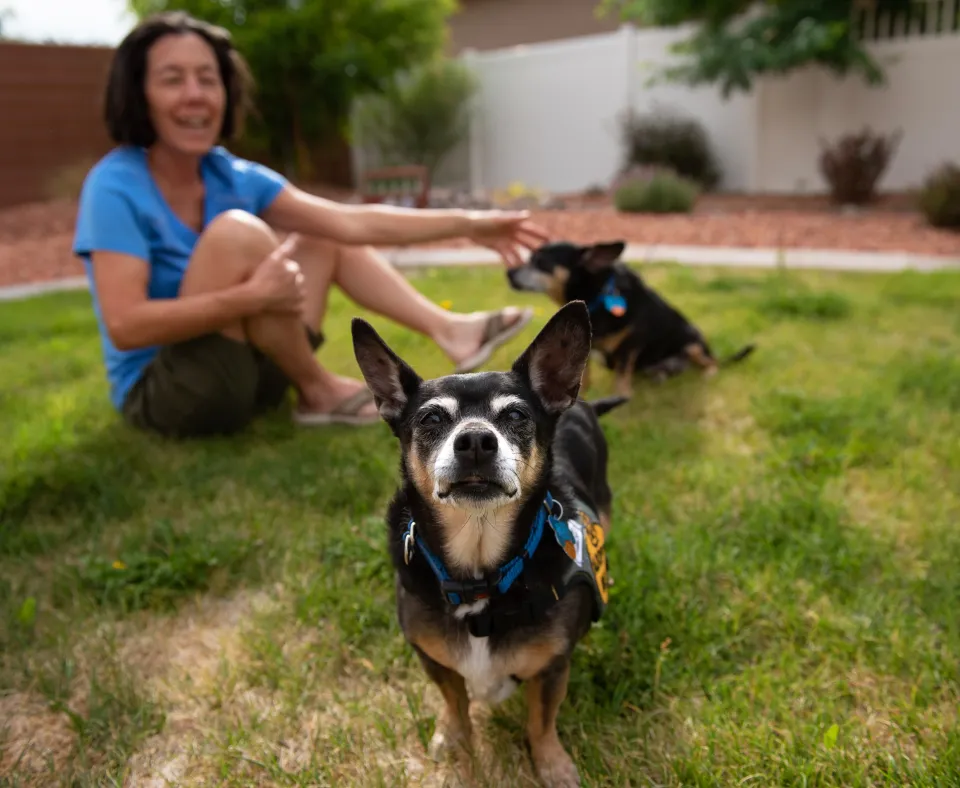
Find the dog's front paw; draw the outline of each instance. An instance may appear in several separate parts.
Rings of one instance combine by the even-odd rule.
[[[557,742],[548,746],[542,746],[534,754],[534,760],[538,775],[545,788],[578,788],[581,784],[578,771],[571,758],[558,742]]]
[[[469,733],[465,732],[461,726],[455,724],[440,722],[437,727],[429,743],[427,750],[429,757],[436,761],[443,760],[446,755],[455,751],[459,748],[466,748],[469,743]]]

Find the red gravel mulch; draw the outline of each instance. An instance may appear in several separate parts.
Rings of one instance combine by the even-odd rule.
[[[566,210],[534,211],[534,218],[556,237],[579,242],[620,239],[639,244],[706,245],[742,247],[773,247],[902,252],[960,258],[960,233],[931,229],[914,209],[908,196],[886,197],[868,210],[851,214],[832,207],[819,197],[760,197],[729,195],[709,195],[702,198],[694,214],[661,216],[617,214],[605,200],[568,198]],[[0,210],[0,286],[52,280],[82,275],[82,266],[70,255],[76,202],[65,200]],[[466,242],[431,244],[431,246],[469,246]]]

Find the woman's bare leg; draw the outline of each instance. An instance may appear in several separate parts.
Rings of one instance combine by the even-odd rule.
[[[422,295],[375,249],[369,246],[347,247],[312,238],[304,238],[294,256],[300,264],[307,282],[308,295],[307,320],[315,330],[321,323],[326,310],[327,294],[331,284],[335,283],[359,305],[433,339],[444,353],[457,365],[479,349],[487,317],[487,313],[455,313],[444,309]],[[523,310],[507,307],[502,310],[506,324],[521,319]]]
[[[318,331],[325,315],[329,288],[335,283],[358,304],[433,339],[454,363],[459,363],[478,351],[488,315],[484,313],[456,313],[445,310],[420,294],[381,254],[371,247],[345,247],[313,238],[303,238],[293,257],[300,265],[306,281],[307,296],[302,317],[265,313],[224,328],[221,333],[239,341],[249,341],[267,355],[286,373],[299,393],[299,409],[304,412],[327,413],[367,386],[361,380],[337,375],[322,367],[316,358],[304,332],[304,323]],[[229,211],[217,217],[200,237],[181,286],[181,296],[231,287],[246,280],[281,241],[264,221],[241,211]],[[521,309],[502,309],[507,324],[522,317]],[[358,411],[357,416],[375,416],[377,411],[371,402]]]
[[[360,382],[335,375],[322,367],[314,355],[304,330],[304,320],[299,317],[265,313],[224,328],[221,333],[239,341],[249,341],[275,362],[292,381],[299,394],[300,410],[310,412],[329,412],[364,385]],[[179,291],[183,296],[222,289],[244,282],[280,242],[267,224],[251,215],[236,210],[219,215],[203,233],[195,249]],[[371,402],[358,412],[359,416],[376,415],[376,407]]]

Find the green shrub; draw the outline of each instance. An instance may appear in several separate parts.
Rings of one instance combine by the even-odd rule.
[[[960,165],[953,163],[945,163],[926,178],[919,195],[919,206],[929,224],[935,227],[960,230]]]
[[[639,165],[651,165],[669,168],[679,175],[696,182],[702,189],[710,191],[720,182],[720,170],[703,126],[695,119],[681,117],[661,112],[641,116],[631,111],[621,117],[621,141],[624,152],[624,169]]]
[[[699,195],[699,186],[694,182],[667,169],[655,169],[645,174],[628,174],[620,179],[614,189],[614,203],[618,211],[634,213],[688,213],[692,211]]]
[[[390,83],[382,94],[363,101],[354,120],[354,130],[361,144],[373,146],[384,165],[421,165],[426,167],[432,176],[450,152],[467,137],[469,126],[469,104],[478,89],[479,84],[473,72],[458,60],[438,59],[417,68]]]

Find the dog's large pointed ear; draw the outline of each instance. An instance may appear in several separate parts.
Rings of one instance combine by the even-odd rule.
[[[558,415],[575,403],[579,394],[582,375],[591,350],[591,325],[587,308],[583,301],[570,301],[556,312],[525,351],[513,364],[513,371],[526,379],[532,389],[549,413]]]
[[[381,418],[390,425],[401,415],[410,398],[414,395],[422,381],[410,366],[396,355],[368,322],[360,318],[354,318],[351,325],[355,357],[365,380],[375,399]]]
[[[589,271],[596,273],[612,267],[619,259],[625,250],[626,244],[622,241],[598,243],[584,248],[581,257],[581,264]]]

